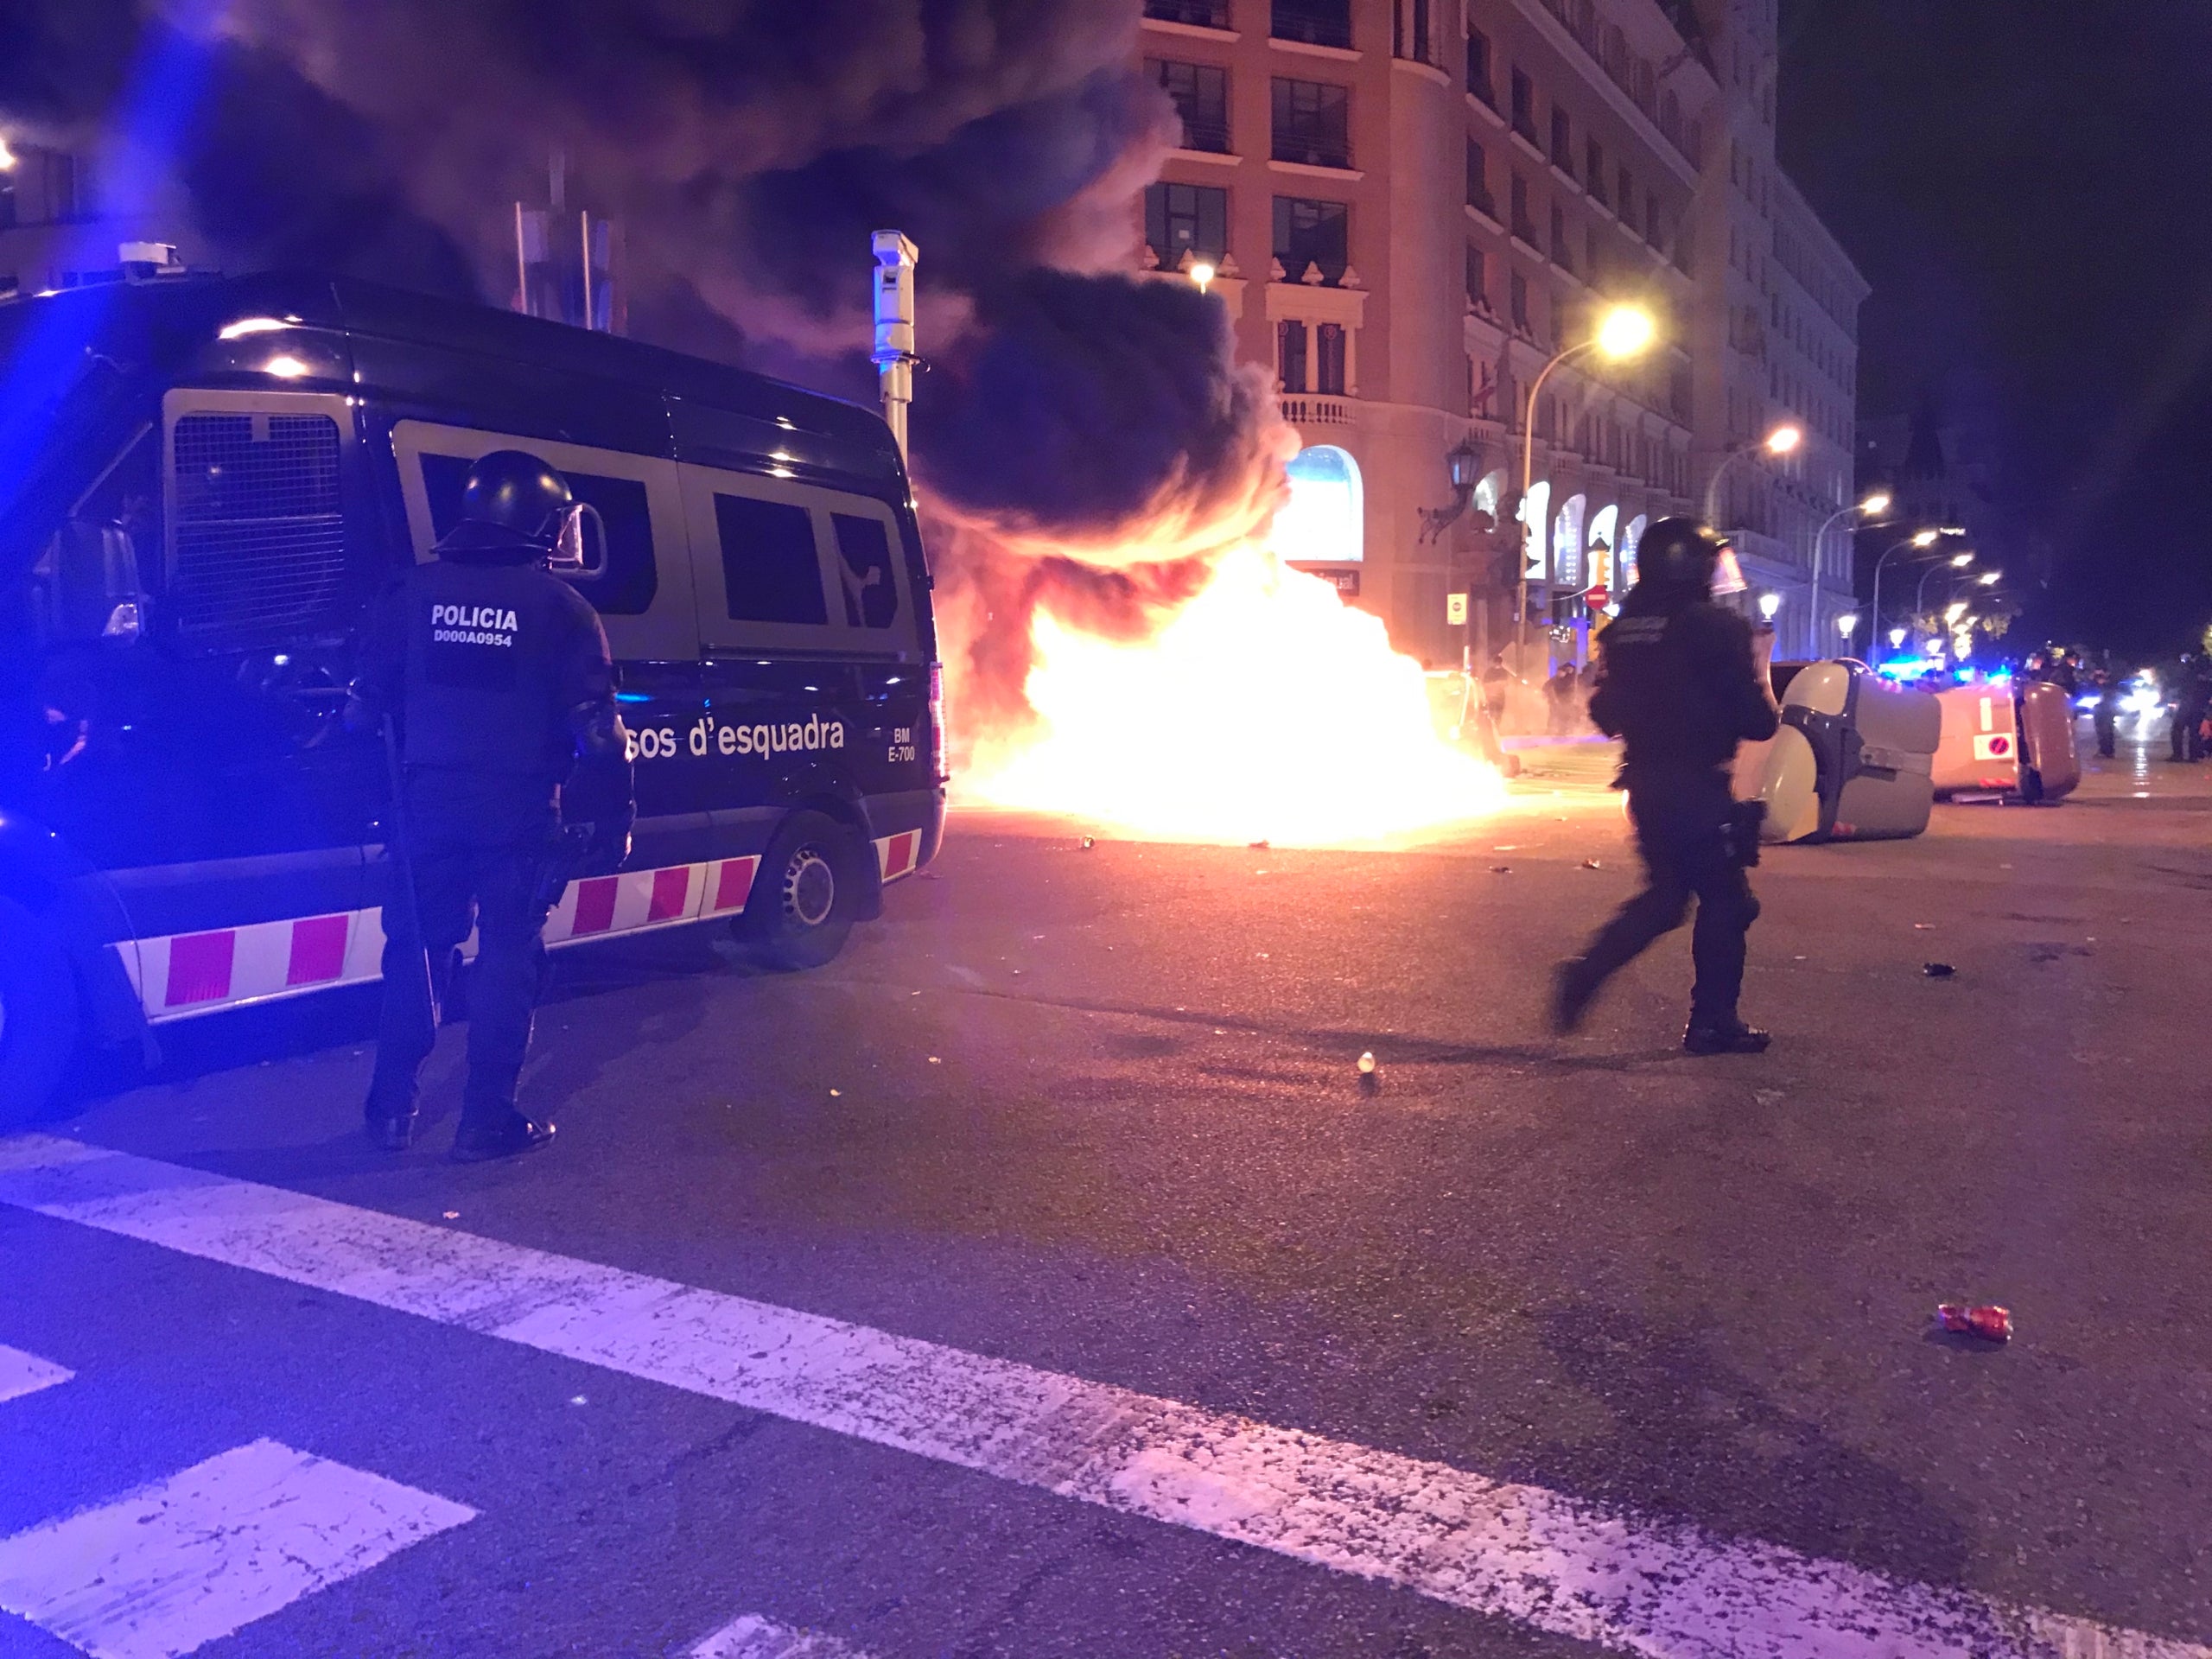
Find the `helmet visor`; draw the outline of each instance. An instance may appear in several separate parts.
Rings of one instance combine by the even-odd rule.
[[[1719,552],[1711,584],[1711,594],[1716,599],[1746,592],[1748,588],[1732,546],[1724,543]]]

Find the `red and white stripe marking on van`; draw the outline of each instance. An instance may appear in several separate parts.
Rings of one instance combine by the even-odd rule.
[[[368,909],[188,934],[124,941],[114,944],[149,1021],[162,1022],[379,978],[385,938],[380,908]],[[544,938],[551,948],[737,914],[745,908],[758,872],[759,857],[748,856],[572,880],[548,920]],[[884,881],[913,873],[921,832],[912,830],[874,842]]]

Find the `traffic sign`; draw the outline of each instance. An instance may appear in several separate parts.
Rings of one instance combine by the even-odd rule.
[[[1464,626],[1468,620],[1468,594],[1465,593],[1451,593],[1446,595],[1446,607],[1447,624],[1454,626]]]

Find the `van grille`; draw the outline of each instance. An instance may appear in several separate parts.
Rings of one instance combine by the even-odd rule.
[[[181,635],[241,645],[272,643],[330,620],[344,592],[345,550],[340,485],[340,433],[334,419],[324,415],[193,414],[179,418],[174,432],[175,525],[173,607]]]

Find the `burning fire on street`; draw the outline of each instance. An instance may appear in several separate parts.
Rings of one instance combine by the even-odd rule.
[[[957,801],[1071,816],[1122,833],[1154,838],[1312,846],[1381,842],[1490,814],[1505,799],[1498,773],[1435,729],[1421,664],[1392,648],[1380,620],[1344,604],[1330,583],[1283,564],[1256,539],[1243,539],[1211,560],[1211,574],[1185,601],[1159,605],[1137,636],[1088,629],[1040,602],[1030,618],[1031,661],[1024,688],[1033,715],[1001,731],[970,734],[969,766],[954,785]],[[961,684],[954,682],[952,721],[961,724]]]

